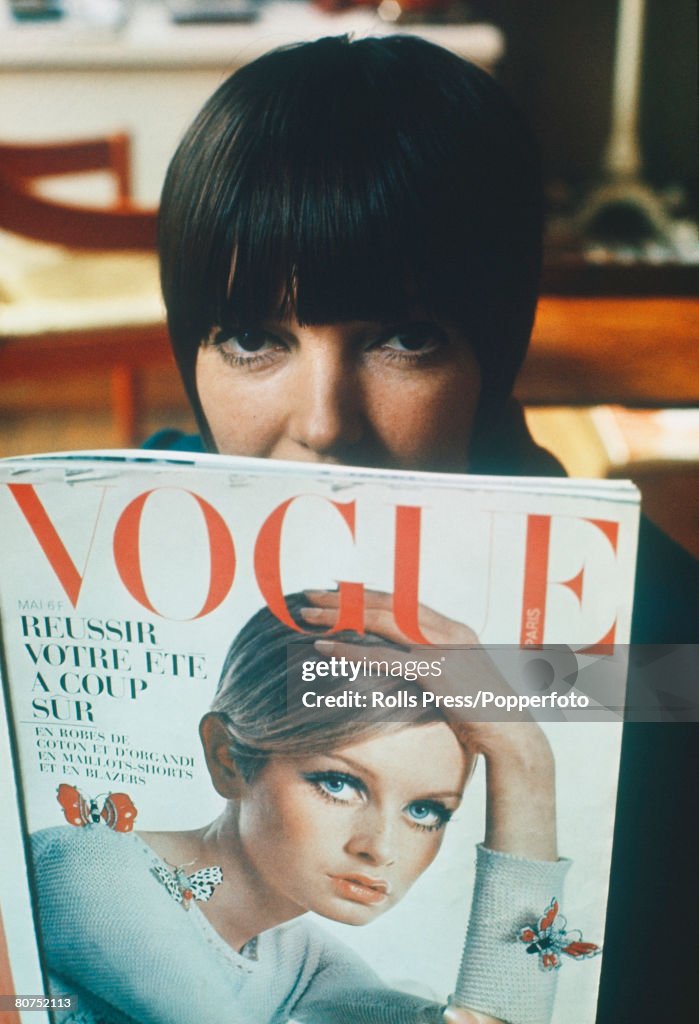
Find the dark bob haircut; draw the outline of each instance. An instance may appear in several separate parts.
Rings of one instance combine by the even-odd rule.
[[[212,442],[196,392],[194,372],[197,350],[215,325],[225,329],[294,313],[304,325],[359,320],[391,322],[417,311],[462,329],[472,345],[481,367],[483,408],[496,410],[509,394],[529,340],[540,273],[541,203],[538,156],[526,123],[491,77],[471,63],[418,38],[394,36],[355,40],[335,37],[272,51],[237,71],[210,98],[184,137],[170,165],[163,190],[159,231],[162,283],[175,357],[206,440]]]

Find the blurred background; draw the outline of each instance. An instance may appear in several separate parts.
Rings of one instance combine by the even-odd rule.
[[[337,33],[416,32],[478,63],[502,81],[529,117],[540,140],[549,208],[543,291],[530,357],[517,388],[534,434],[577,476],[631,476],[641,487],[647,514],[699,555],[699,274],[697,118],[697,15],[694,0],[358,0],[269,0],[0,0],[0,456],[73,448],[136,446],[162,425],[194,430],[167,347],[153,248],[155,217],[162,178],[177,140],[205,99],[231,71],[275,45]]]

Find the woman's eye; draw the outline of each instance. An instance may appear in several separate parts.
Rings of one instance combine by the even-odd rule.
[[[273,340],[270,335],[265,332],[257,330],[241,330],[217,342],[219,346],[224,348],[229,351],[233,352],[256,353],[271,344]]]
[[[336,801],[343,802],[350,802],[357,798],[363,791],[363,786],[359,779],[341,772],[324,772],[320,773],[307,773],[304,777],[320,792]]]
[[[334,796],[340,796],[351,788],[346,781],[338,778],[328,778],[319,782],[319,784],[329,793]]]
[[[441,829],[451,818],[452,812],[442,804],[434,801],[415,801],[406,807],[406,812],[412,823],[422,829],[431,831]]]
[[[253,363],[283,349],[284,345],[279,338],[262,329],[240,329],[228,331],[221,328],[214,328],[209,337],[210,341],[225,359],[235,364]]]
[[[397,356],[424,356],[435,352],[446,344],[447,337],[444,331],[435,324],[417,324],[404,328],[394,330],[384,336],[379,344],[381,349]]]
[[[231,336],[226,342],[228,345],[237,347],[246,352],[257,352],[270,342],[270,336],[264,332],[252,330],[245,330]]]

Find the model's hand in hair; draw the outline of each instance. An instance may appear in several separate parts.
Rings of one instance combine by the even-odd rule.
[[[393,611],[393,596],[380,591],[365,591],[365,630],[402,647],[361,647],[333,640],[331,636],[315,641],[318,652],[359,661],[371,654],[372,659],[411,663],[412,673],[407,677],[435,696],[449,726],[470,754],[482,754],[486,765],[487,806],[484,845],[492,850],[540,861],[556,861],[554,766],[551,750],[541,728],[524,712],[505,712],[466,705],[469,697],[472,704],[479,690],[505,696],[513,693],[471,628],[421,605],[419,613],[419,631],[435,646],[460,648],[446,653],[441,675],[420,675],[414,672],[415,662],[430,661],[429,648],[417,647],[396,627]],[[306,591],[310,606],[301,612],[307,623],[332,628],[337,620],[340,598],[338,591]]]

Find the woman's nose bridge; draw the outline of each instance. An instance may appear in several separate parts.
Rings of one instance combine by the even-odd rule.
[[[323,450],[339,443],[355,443],[361,435],[361,394],[350,353],[345,353],[341,347],[329,339],[318,339],[314,345],[310,345],[299,362],[300,371],[295,402],[297,409],[297,429],[301,441],[314,449]]]
[[[395,858],[395,824],[387,810],[375,803],[369,803],[360,808],[354,818],[352,833],[348,846],[351,852],[374,863],[381,864],[392,863]]]

